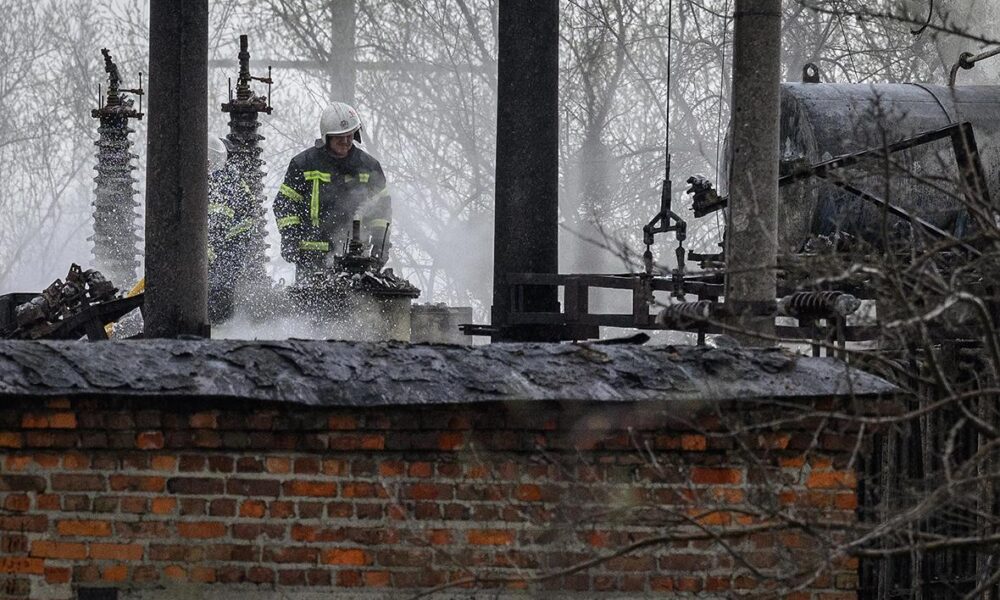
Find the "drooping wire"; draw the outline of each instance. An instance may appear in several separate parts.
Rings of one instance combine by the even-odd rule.
[[[929,5],[927,17],[925,23],[915,30],[911,29],[911,34],[918,35],[922,33],[929,26],[933,16],[934,4],[934,0],[929,0]]]
[[[716,190],[720,189],[720,185],[722,174],[722,135],[721,126],[724,101],[726,57],[729,18],[729,0],[726,0],[723,17],[724,19],[724,26],[722,38],[722,57],[720,71],[719,96],[717,116],[716,169]],[[717,232],[722,232],[719,211],[715,211],[715,218],[717,226]]]

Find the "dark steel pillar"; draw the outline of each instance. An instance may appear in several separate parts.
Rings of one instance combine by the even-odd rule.
[[[558,0],[499,0],[498,104],[494,257],[494,283],[492,325],[502,327],[508,326],[508,315],[512,307],[511,291],[506,281],[507,273],[558,273],[558,79],[559,15]],[[526,287],[524,297],[517,300],[525,311],[541,312],[558,310],[557,290],[550,286]],[[493,337],[493,341],[548,341],[553,339],[552,330],[540,327],[511,327]]]
[[[175,337],[183,334],[204,335],[208,332],[207,305],[207,104],[208,0],[150,0],[150,60],[148,154],[146,205],[146,295],[144,313],[145,337]]]
[[[330,100],[344,102],[353,106],[355,102],[356,72],[356,33],[357,11],[356,0],[337,0],[329,2],[329,29],[331,40],[327,67],[330,91]]]
[[[778,238],[778,190],[781,54],[781,0],[737,0],[735,7],[732,120],[733,126],[730,192],[725,254],[727,266],[726,302],[739,315],[734,324],[752,334],[738,336],[745,343],[766,345],[772,343],[755,337],[753,333],[774,335],[774,318],[754,316],[776,300],[776,262]]]

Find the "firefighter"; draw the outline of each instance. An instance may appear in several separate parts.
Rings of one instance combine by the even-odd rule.
[[[350,236],[353,219],[362,222],[362,239],[371,240],[377,255],[383,247],[391,214],[391,205],[385,177],[380,163],[360,147],[362,124],[357,111],[345,103],[335,102],[323,112],[320,122],[320,137],[312,147],[295,156],[291,161],[274,203],[274,209],[281,238],[281,254],[285,260],[296,265],[296,278],[322,270],[328,259],[339,252]]]
[[[230,318],[234,310],[234,294],[243,274],[247,271],[246,259],[250,255],[249,248],[253,225],[252,210],[255,205],[250,188],[240,177],[239,171],[230,159],[231,144],[223,138],[210,137],[208,141],[209,157],[208,196],[209,308],[210,323],[219,323]]]

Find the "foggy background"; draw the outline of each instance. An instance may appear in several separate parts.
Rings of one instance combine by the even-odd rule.
[[[254,75],[265,76],[268,62],[273,62],[272,115],[260,115],[272,276],[290,282],[294,271],[278,257],[277,231],[270,206],[290,158],[314,142],[321,111],[330,100],[349,100],[362,112],[368,150],[382,162],[393,192],[393,249],[389,265],[424,291],[419,301],[473,306],[479,323],[487,319],[491,293],[495,137],[497,0],[227,0],[211,2],[210,61],[230,61],[230,67],[210,62],[210,134],[226,135],[228,118],[218,109],[228,98],[228,78],[235,79],[239,34],[249,34]],[[0,159],[0,292],[36,291],[65,274],[71,262],[90,264],[97,120],[89,112],[98,106],[97,86],[107,82],[99,49],[109,47],[121,71],[125,88],[138,85],[138,72],[148,73],[148,9],[146,0],[42,0],[33,3],[0,0]],[[560,272],[622,272],[638,269],[634,259],[642,252],[640,227],[657,211],[665,157],[668,60],[668,0],[565,0],[561,2],[560,163]],[[824,82],[944,82],[960,51],[980,52],[975,41],[930,31],[914,36],[909,21],[926,19],[928,0],[840,0],[827,2],[791,0],[785,2],[784,57],[786,80],[799,81],[804,63],[818,63]],[[700,173],[715,181],[728,111],[732,0],[673,0],[672,89],[669,104],[674,206],[689,222],[689,249],[715,252],[722,233],[716,215],[693,222],[684,193],[686,177]],[[987,36],[998,25],[998,0],[934,1],[935,21]],[[133,125],[140,202],[145,200],[145,119]],[[959,83],[996,82],[997,59],[959,74]],[[673,241],[664,237],[655,253],[671,268]],[[858,18],[883,12],[901,19]],[[266,86],[255,82],[255,92],[266,93]]]

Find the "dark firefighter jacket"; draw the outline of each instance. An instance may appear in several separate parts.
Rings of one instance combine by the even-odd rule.
[[[384,174],[378,161],[355,145],[346,158],[337,159],[323,147],[313,147],[293,157],[274,203],[277,225],[282,238],[281,250],[283,259],[297,264],[318,261],[329,253],[340,254],[340,248],[349,237],[353,220],[361,220],[364,240],[371,235],[376,244],[380,243],[391,215],[391,205]]]
[[[231,316],[232,310],[233,288],[249,266],[244,263],[251,257],[250,249],[255,221],[255,212],[259,210],[252,190],[241,177],[235,165],[228,161],[223,167],[210,173],[208,177],[208,197],[209,311],[212,322],[218,322]]]

